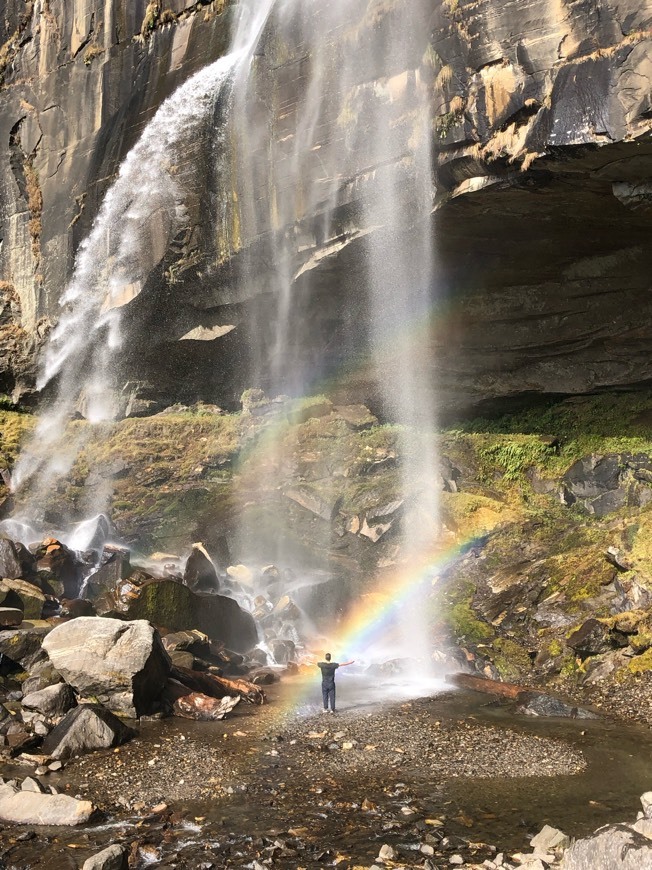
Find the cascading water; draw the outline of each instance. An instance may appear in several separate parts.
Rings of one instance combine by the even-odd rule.
[[[358,264],[347,291],[362,296],[364,317],[354,326],[367,379],[381,417],[399,425],[403,543],[387,570],[398,574],[424,567],[438,535],[436,458],[430,435],[436,419],[428,348],[414,338],[428,317],[433,279],[430,96],[422,62],[428,46],[427,3],[409,0],[409,10],[386,0],[269,0],[242,3],[230,53],[193,76],[163,103],[122,166],[78,255],[73,278],[63,298],[64,310],[48,347],[39,386],[56,379],[56,399],[41,416],[34,443],[22,456],[13,479],[16,489],[33,480],[27,514],[34,519],[41,494],[69,470],[81,443],[65,428],[82,395],[84,414],[91,422],[112,419],[116,413],[114,362],[124,340],[123,307],[138,294],[183,222],[186,194],[196,181],[191,150],[199,131],[213,120],[215,102],[227,83],[234,82],[225,126],[212,134],[225,148],[231,143],[242,251],[239,281],[254,286],[260,282],[261,263],[256,246],[265,239],[264,280],[273,305],[261,306],[251,351],[251,384],[271,394],[309,395],[324,380],[338,388],[331,369],[333,339],[308,341],[315,296],[327,301],[321,268],[351,248]],[[379,646],[381,654],[428,656],[423,606],[417,594],[415,606],[407,602]],[[260,475],[255,485],[268,490],[280,489],[275,475],[288,458],[279,440],[270,447],[269,473]],[[280,70],[278,91],[270,95],[259,73],[263,68]],[[274,552],[247,553],[265,562],[290,560],[281,540]],[[324,522],[324,551],[332,533]],[[156,238],[146,229],[157,223]],[[98,511],[108,493],[100,493]],[[256,295],[244,287],[243,298]]]
[[[119,409],[113,376],[114,362],[124,340],[121,308],[141,292],[150,272],[162,259],[186,212],[184,201],[196,175],[192,150],[200,129],[212,120],[215,102],[238,66],[246,67],[274,0],[266,1],[241,7],[230,53],[196,73],[162,104],[122,164],[117,179],[107,193],[90,233],[78,250],[73,276],[61,299],[62,313],[48,343],[38,383],[39,390],[57,378],[55,399],[40,415],[32,442],[23,452],[14,471],[12,484],[15,492],[37,475],[37,484],[31,490],[24,514],[37,522],[42,495],[70,470],[83,442],[83,432],[71,433],[66,425],[81,402],[85,419],[92,423],[114,419]],[[98,493],[96,510],[103,510],[108,493]]]
[[[275,36],[263,41],[259,53],[269,68],[282,68],[278,87],[269,94],[270,81],[254,67],[250,77],[235,84],[233,118],[239,145],[238,171],[242,226],[244,238],[273,237],[275,270],[265,278],[274,285],[276,308],[265,312],[259,329],[258,358],[253,384],[270,393],[286,392],[297,396],[340,387],[329,366],[328,351],[316,341],[310,347],[314,300],[320,295],[321,267],[349,246],[357,248],[358,268],[347,292],[364,296],[365,323],[357,328],[367,381],[383,418],[399,425],[402,511],[404,515],[402,548],[389,571],[422,575],[436,547],[439,534],[437,489],[439,480],[433,435],[436,413],[427,330],[433,293],[432,158],[431,93],[429,89],[427,4],[412,0],[407,10],[398,4],[376,2],[277,0],[268,30]],[[375,638],[378,655],[407,655],[428,659],[424,583],[415,582],[413,594],[404,598],[391,628],[383,621],[383,638]],[[266,446],[259,479],[259,487],[272,492],[291,456],[291,445],[273,441]],[[330,524],[319,524],[314,534],[321,551],[329,550]],[[292,561],[282,535],[270,556],[282,563]],[[244,550],[258,533],[256,518],[253,529],[243,528]],[[264,351],[270,321],[274,328]],[[256,280],[257,266],[251,265],[251,280]]]

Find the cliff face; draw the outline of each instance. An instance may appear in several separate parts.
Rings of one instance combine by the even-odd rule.
[[[184,229],[164,250],[156,217],[149,222],[150,275],[143,291],[129,306],[130,340],[123,356],[123,380],[137,382],[136,392],[157,403],[203,398],[228,403],[252,380],[248,349],[255,340],[263,360],[273,340],[262,324],[272,321],[282,277],[291,274],[292,303],[302,315],[302,336],[291,338],[296,358],[325,357],[324,376],[346,364],[369,340],[363,325],[369,301],[361,284],[368,235],[386,231],[366,224],[364,205],[391,164],[409,177],[415,161],[415,94],[426,92],[432,109],[433,181],[436,208],[432,241],[437,271],[430,328],[422,331],[447,411],[454,414],[478,403],[534,393],[577,392],[642,383],[650,378],[649,344],[652,328],[649,268],[652,215],[652,8],[635,0],[538,0],[504,3],[491,0],[358,0],[350,4],[346,28],[320,4],[302,4],[290,23],[275,10],[261,41],[246,88],[235,89],[234,104],[248,107],[214,160],[214,142],[206,141],[207,166],[200,166]],[[121,161],[162,100],[193,72],[225,52],[231,15],[222,2],[119,0],[42,0],[24,4],[14,0],[3,13],[0,58],[2,240],[0,263],[4,307],[0,321],[3,354],[1,391],[18,394],[31,388],[35,350],[53,321],[79,246]],[[375,99],[390,108],[392,137],[380,166],[369,107]],[[371,376],[363,365],[341,382],[342,392],[372,395]],[[408,222],[388,235],[388,244],[400,244],[420,218],[417,204],[405,201]],[[279,238],[290,239],[291,260],[280,265],[275,254]],[[318,176],[322,195],[307,196],[300,179]],[[323,96],[317,118],[308,116],[316,86]],[[245,210],[247,188],[255,193],[255,213]],[[406,38],[398,52],[392,38],[399,27]],[[298,156],[291,143],[310,143]]]
[[[86,235],[118,166],[162,101],[189,75],[223,53],[228,39],[228,12],[223,11],[224,3],[205,3],[200,0],[174,0],[165,4],[169,14],[162,18],[162,8],[145,0],[36,0],[7,2],[0,26],[0,138],[3,143],[0,158],[1,233],[3,242],[0,256],[3,302],[2,327],[12,341],[3,357],[0,391],[21,395],[33,385],[35,351],[58,315],[59,299],[71,275],[76,250]]]

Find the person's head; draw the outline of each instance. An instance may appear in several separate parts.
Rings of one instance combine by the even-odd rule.
[[[326,653],[325,656],[325,660],[328,662],[332,661],[331,660],[331,653]]]

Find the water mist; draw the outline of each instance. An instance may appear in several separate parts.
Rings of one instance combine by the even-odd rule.
[[[358,0],[277,0],[248,78],[237,79],[231,118],[238,142],[237,175],[242,233],[246,241],[268,237],[273,247],[266,279],[276,303],[265,310],[255,331],[252,384],[269,394],[309,395],[342,387],[333,375],[325,347],[310,341],[314,300],[320,292],[321,272],[350,245],[356,247],[359,265],[355,285],[348,292],[365,296],[365,323],[355,326],[379,416],[399,427],[403,528],[401,551],[385,574],[415,575],[413,594],[404,597],[400,610],[382,624],[382,635],[355,654],[410,656],[429,661],[425,603],[429,586],[427,568],[438,541],[438,476],[433,434],[437,419],[427,329],[433,293],[431,95],[424,65],[428,44],[427,3],[409,2],[409,7]],[[294,446],[285,438],[271,436],[261,451],[258,491],[273,493],[286,477]],[[275,553],[255,554],[256,521],[242,528],[241,550],[249,557],[291,562],[292,554],[283,535],[275,543]],[[329,521],[316,523],[312,544],[321,552],[328,552],[333,532]],[[258,281],[258,266],[254,255],[243,280]],[[264,68],[283,71],[270,82]],[[284,509],[282,497],[276,495],[279,511]]]

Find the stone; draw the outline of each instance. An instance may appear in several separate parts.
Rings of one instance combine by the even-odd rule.
[[[67,683],[59,683],[47,687],[41,690],[23,696],[22,703],[23,708],[37,710],[49,718],[55,718],[63,715],[78,704],[73,690]]]
[[[74,756],[99,749],[106,749],[121,745],[134,737],[136,733],[133,729],[127,726],[111,712],[99,704],[82,704],[69,712],[50,733],[43,742],[43,752],[56,760],[65,760]]]
[[[640,799],[643,809],[643,814],[646,819],[652,819],[652,791],[643,794]]]
[[[597,719],[598,715],[585,708],[574,706],[552,696],[542,693],[528,693],[526,700],[518,705],[516,712],[524,715],[566,718]]]
[[[126,848],[117,844],[114,844],[87,859],[82,866],[82,870],[128,870],[128,852]]]
[[[583,622],[582,626],[570,635],[567,641],[568,646],[583,657],[593,656],[607,651],[611,649],[608,626],[593,617]]]
[[[216,568],[202,543],[194,543],[186,564],[183,577],[185,585],[195,592],[217,591],[219,587],[219,581]]]
[[[73,826],[86,823],[91,817],[94,811],[93,804],[89,801],[80,800],[64,795],[43,794],[39,792],[21,791],[9,785],[0,786],[0,819],[6,822],[24,825],[36,825]]]
[[[648,503],[652,495],[650,473],[650,458],[644,454],[621,453],[623,454],[592,455],[581,459],[574,463],[564,476],[562,488],[562,502],[568,505],[576,504],[587,512],[597,517],[603,517],[624,506],[641,507]],[[624,564],[618,563],[618,551],[614,552],[615,548],[610,547],[607,553],[607,559],[619,570],[627,570]]]
[[[31,777],[26,777],[21,784],[21,791],[29,791],[39,793],[46,793],[46,789],[44,785],[37,780]]]
[[[43,640],[51,630],[51,626],[43,624],[44,625],[35,625],[0,632],[0,653],[29,672],[38,661],[46,658],[45,654],[42,649]]]
[[[379,850],[378,859],[382,861],[392,861],[396,857],[396,853],[393,847],[388,844],[383,844]]]
[[[198,595],[186,586],[171,580],[150,580],[139,586],[124,586],[124,598],[117,604],[126,617],[132,619],[144,619],[174,632],[196,629],[205,634],[212,640],[223,642],[227,648],[243,653],[258,642],[258,633],[252,616],[241,608],[234,599],[221,595]]]
[[[623,824],[600,828],[588,837],[576,841],[565,851],[561,866],[565,870],[595,870],[600,867],[604,870],[652,870],[652,840]]]
[[[49,686],[63,682],[62,678],[55,670],[44,652],[43,658],[31,667],[29,671],[30,675],[22,684],[22,689],[25,696],[35,692],[39,692]]]
[[[11,627],[19,627],[23,621],[23,613],[22,609],[11,607],[0,606],[0,629]]]
[[[107,696],[106,704],[109,708],[136,717],[157,711],[161,694],[166,684],[171,664],[155,628],[143,619],[130,622],[98,617],[81,617],[56,627],[46,638],[43,647],[56,670],[80,694],[95,696]]]
[[[557,850],[561,851],[567,848],[570,843],[570,838],[560,830],[546,824],[537,835],[530,840],[530,844],[534,851],[540,853],[552,852]]]
[[[96,616],[96,610],[93,602],[86,598],[69,599],[61,598],[61,610],[59,615],[64,618],[74,619],[83,616]]]
[[[82,567],[77,560],[73,551],[59,541],[53,538],[48,538],[43,541],[36,550],[35,554],[37,561],[36,565],[39,575],[43,576],[51,582],[62,584],[63,597],[70,599],[78,598],[83,578]]]
[[[120,581],[127,578],[131,572],[130,559],[130,550],[113,545],[105,545],[100,558],[100,564],[96,571],[87,578],[84,590],[86,596],[93,600],[102,596],[104,590],[113,590]]]
[[[378,419],[372,414],[366,406],[360,404],[354,405],[337,406],[333,409],[336,415],[343,419],[347,426],[353,430],[358,431],[370,428],[378,423]]]
[[[18,579],[24,577],[24,569],[16,546],[13,541],[7,538],[0,538],[0,577],[8,579]]]
[[[7,607],[15,607],[21,609],[25,620],[39,620],[42,616],[46,601],[46,596],[38,587],[31,583],[18,579],[1,579],[0,584],[0,605]]]
[[[214,721],[223,719],[240,702],[240,696],[226,696],[220,699],[213,698],[198,692],[193,692],[179,698],[174,702],[173,709],[174,714],[183,718],[205,721]]]

